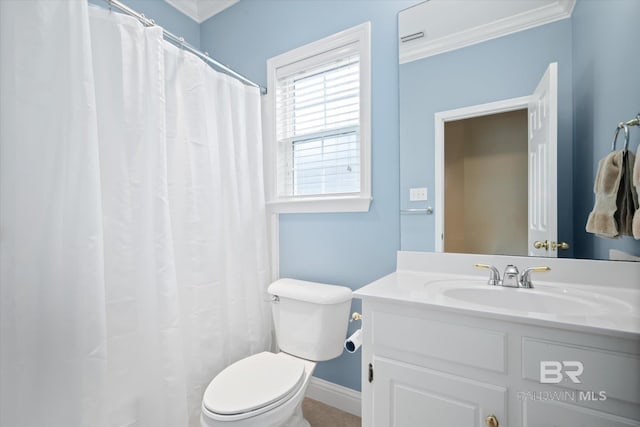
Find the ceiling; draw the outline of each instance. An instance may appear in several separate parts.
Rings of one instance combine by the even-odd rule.
[[[165,0],[165,1],[183,13],[196,21],[196,22],[201,23],[218,13],[237,3],[240,0]]]

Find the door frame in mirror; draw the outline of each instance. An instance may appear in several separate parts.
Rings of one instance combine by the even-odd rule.
[[[435,204],[438,208],[435,211],[435,232],[434,237],[435,241],[434,252],[444,252],[444,201],[445,169],[444,164],[445,124],[448,122],[508,112],[518,110],[527,109],[531,99],[531,95],[520,97],[444,111],[434,113],[435,143],[435,166],[434,170],[435,176]]]

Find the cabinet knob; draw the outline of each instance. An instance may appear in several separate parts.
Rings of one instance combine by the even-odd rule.
[[[486,417],[485,422],[488,427],[498,427],[499,425],[499,423],[497,417],[494,415],[490,415]]]

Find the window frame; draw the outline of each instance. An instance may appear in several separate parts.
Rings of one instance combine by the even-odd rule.
[[[278,213],[345,212],[368,212],[372,200],[371,193],[371,23],[366,22],[271,58],[267,62],[267,95],[264,100],[265,181],[267,205],[271,212]],[[304,61],[307,65],[310,61],[320,64],[330,62],[336,50],[356,43],[359,56],[360,97],[359,101],[360,111],[359,123],[360,163],[360,191],[356,193],[332,193],[324,195],[296,196],[280,196],[277,189],[278,159],[278,142],[276,132],[276,98],[277,70],[286,69],[288,75],[296,71],[296,65]]]

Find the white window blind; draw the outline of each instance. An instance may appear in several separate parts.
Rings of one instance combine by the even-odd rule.
[[[367,212],[371,202],[371,24],[366,22],[281,54],[267,61],[268,93],[265,103],[265,133],[268,137],[265,146],[265,169],[267,204],[273,213],[340,212]]]
[[[361,192],[360,103],[360,56],[357,43],[351,43],[280,68],[276,72],[276,101],[277,177],[277,191],[279,197],[298,197],[330,195],[341,195]]]

